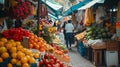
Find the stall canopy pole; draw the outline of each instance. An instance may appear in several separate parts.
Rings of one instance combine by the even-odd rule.
[[[37,25],[37,34],[39,37],[39,23],[41,18],[40,17],[39,12],[40,8],[40,4],[42,4],[42,1],[40,0],[38,0],[38,4],[37,15],[37,20],[38,18]]]

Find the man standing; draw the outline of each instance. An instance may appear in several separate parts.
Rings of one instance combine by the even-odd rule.
[[[73,36],[74,27],[71,21],[72,20],[68,20],[68,22],[65,26],[66,34],[66,45],[68,49],[72,49],[71,48],[72,41],[74,37]]]

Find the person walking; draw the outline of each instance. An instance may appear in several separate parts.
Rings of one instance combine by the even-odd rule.
[[[63,29],[64,39],[66,42],[66,32],[65,27],[67,23],[66,20],[63,24],[62,29]]]
[[[66,34],[66,47],[69,49],[71,49],[72,41],[74,37],[73,36],[74,27],[71,21],[72,20],[68,20],[68,22],[65,26]]]

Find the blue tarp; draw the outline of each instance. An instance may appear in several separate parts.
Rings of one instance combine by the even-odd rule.
[[[62,14],[65,16],[72,14],[71,13],[75,11],[79,8],[86,4],[87,3],[91,1],[92,0],[84,0],[84,1],[72,6],[73,7],[71,7]]]
[[[49,16],[55,19],[59,19],[58,18],[50,13],[48,13]]]

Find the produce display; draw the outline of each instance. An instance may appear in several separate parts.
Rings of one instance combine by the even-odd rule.
[[[7,65],[7,67],[38,67],[34,65],[37,65],[37,62],[39,62],[40,66],[43,65],[46,67],[71,67],[66,63],[70,63],[70,58],[68,54],[68,51],[65,45],[61,44],[57,44],[53,43],[51,44],[47,44],[47,43],[42,37],[38,37],[38,36],[30,32],[29,31],[22,28],[11,28],[11,29],[3,31],[2,35],[0,39],[0,66],[5,65]],[[29,48],[31,49],[25,48],[24,47],[25,43],[22,43],[24,37],[27,37],[29,42]],[[40,51],[38,52],[34,52],[34,50]],[[46,54],[41,54],[43,52]],[[42,57],[43,56],[45,57]],[[39,60],[36,60],[37,59]]]
[[[31,35],[29,41],[29,47],[31,48],[40,50],[41,52],[46,50],[47,48],[47,43],[42,39],[44,38],[36,37],[38,36],[32,33],[29,35]]]
[[[8,30],[6,30],[3,32],[3,36],[6,38],[15,40],[16,41],[21,41],[24,35],[24,37],[29,37],[30,36],[30,32],[22,28],[12,28]]]
[[[52,54],[50,54],[46,53],[44,56],[44,58],[39,62],[40,66],[41,67],[72,67],[69,65],[67,65],[58,59]]]
[[[94,40],[97,39],[110,39],[112,35],[109,31],[109,29],[107,28],[98,28],[94,26],[90,26],[92,27],[88,27],[86,30],[85,39],[89,40],[90,39]]]
[[[30,64],[32,64],[36,62],[35,58],[33,57],[36,55],[33,55],[32,51],[28,50],[30,49],[24,48],[23,47],[21,44],[21,42],[12,40],[13,39],[8,40],[5,38],[0,38],[0,63],[1,65],[0,66],[3,66],[5,64],[8,66],[6,67],[13,67],[13,65],[16,65],[22,67],[30,67]],[[7,62],[4,60],[8,59],[8,61]],[[2,64],[3,62],[3,65]]]

